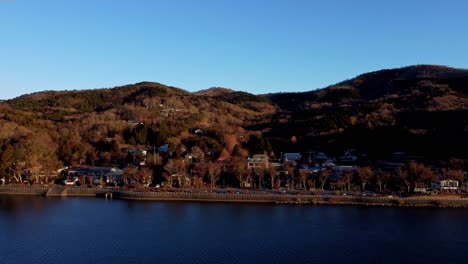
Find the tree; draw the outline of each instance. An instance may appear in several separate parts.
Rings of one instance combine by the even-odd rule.
[[[407,192],[411,192],[411,189],[415,187],[417,183],[423,184],[427,187],[430,187],[433,180],[435,180],[435,176],[436,176],[430,168],[421,163],[418,163],[411,161],[406,166],[401,168],[396,171],[402,181],[405,185],[407,189]]]
[[[125,168],[122,175],[122,179],[125,185],[127,185],[135,179],[138,172],[137,171],[136,167],[131,166],[126,168]]]
[[[362,167],[358,166],[356,169],[358,175],[361,181],[362,187],[362,191],[365,191],[366,186],[371,179],[373,175],[373,173],[372,168],[368,166]]]
[[[318,174],[318,179],[320,183],[322,191],[324,190],[324,187],[328,179],[332,176],[332,172],[328,170],[321,170]]]
[[[145,167],[140,168],[140,170],[138,174],[141,181],[144,186],[146,187],[150,184],[151,184],[153,173],[153,169],[150,167],[147,166]]]
[[[345,171],[341,177],[339,178],[338,183],[342,190],[350,191],[350,188],[351,182],[353,178],[353,172],[351,171]]]
[[[4,151],[1,153],[0,160],[0,172],[3,177],[4,177],[8,182],[11,175],[17,182],[21,181],[16,174],[18,173],[15,168],[17,163],[17,159],[18,157],[14,147],[10,144],[7,144]]]
[[[252,169],[253,176],[255,180],[254,183],[258,184],[255,186],[259,189],[262,189],[263,184],[265,176],[266,170],[267,172],[267,168],[266,164],[262,163],[262,164],[257,165],[254,167]]]
[[[398,168],[396,172],[399,176],[401,180],[404,184],[406,187],[406,191],[409,193],[411,190],[412,184],[414,183],[414,179],[412,179],[412,175],[409,173],[407,169],[402,168]]]
[[[291,163],[287,162],[286,162],[284,166],[284,167],[286,174],[288,186],[288,189],[294,188],[295,182],[295,169],[293,165]]]
[[[170,174],[165,177],[169,182],[170,187],[174,186],[173,185],[173,180],[174,176],[178,177],[182,175],[182,176],[186,176],[185,164],[185,160],[175,159],[170,159],[163,168]]]
[[[232,172],[236,177],[239,182],[239,184],[240,188],[246,187],[245,186],[245,180],[248,174],[248,172],[247,163],[245,159],[239,156],[234,156],[231,160],[229,164]]]
[[[61,162],[60,162],[55,154],[58,149],[58,145],[54,143],[48,134],[44,133],[36,133],[27,136],[26,138],[19,142],[17,148],[20,148],[24,150],[24,155],[25,169],[34,177],[35,183],[39,183],[41,175],[47,176],[54,175],[55,177],[55,171],[62,166]]]
[[[455,180],[461,182],[465,181],[464,180],[464,173],[462,170],[454,169],[443,169],[442,171],[442,175],[444,179],[449,180]]]
[[[200,162],[203,162],[205,157],[204,156],[204,152],[199,148],[201,147],[195,146],[191,148],[191,153],[195,156],[197,157],[195,159]],[[193,157],[192,159],[194,159]]]
[[[306,189],[306,184],[307,180],[309,177],[311,173],[309,172],[311,171],[303,170],[299,170],[299,176],[301,185],[301,189],[302,188]]]
[[[269,176],[271,186],[271,190],[272,189],[278,188],[277,184],[278,172],[276,167],[274,166],[269,166],[267,170],[267,172]]]
[[[218,163],[210,161],[208,164],[207,170],[209,179],[210,181],[210,186],[211,188],[215,188],[216,182],[218,181],[222,171],[222,165]]]
[[[386,171],[380,170],[378,170],[375,176],[375,180],[377,184],[379,187],[379,192],[382,192],[386,185],[390,179],[390,173]]]

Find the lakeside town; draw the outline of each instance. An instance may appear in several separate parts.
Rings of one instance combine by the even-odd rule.
[[[409,155],[402,152],[396,152],[387,160],[369,161],[366,156],[353,149],[348,149],[337,157],[318,151],[312,151],[305,153],[281,153],[279,158],[265,154],[256,154],[246,158],[234,153],[223,152],[213,160],[205,159],[206,154],[195,147],[189,151],[182,149],[177,153],[171,151],[167,143],[156,148],[131,146],[123,150],[130,163],[124,168],[113,166],[104,167],[92,166],[76,166],[64,167],[49,175],[33,174],[28,170],[9,178],[1,178],[0,194],[4,190],[11,190],[28,186],[53,188],[43,192],[51,196],[60,196],[67,187],[76,187],[75,193],[69,191],[64,194],[87,195],[110,194],[114,191],[124,191],[128,197],[164,200],[164,196],[152,196],[148,193],[170,193],[174,199],[190,198],[195,195],[208,194],[212,200],[222,200],[228,195],[237,195],[230,200],[247,200],[243,196],[260,201],[266,198],[273,198],[277,195],[287,195],[293,197],[317,196],[322,197],[366,198],[367,204],[371,198],[377,199],[405,197],[466,197],[468,182],[466,172],[455,169],[438,168],[427,166],[420,162],[421,157]],[[296,199],[285,199],[284,202],[298,201]]]

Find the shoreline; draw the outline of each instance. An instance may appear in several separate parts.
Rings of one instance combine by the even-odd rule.
[[[341,206],[404,207],[434,207],[439,208],[446,207],[457,208],[468,208],[468,198],[464,198],[453,196],[423,196],[401,197],[379,197],[357,196],[321,195],[312,194],[308,195],[304,194],[284,194],[262,193],[225,193],[207,192],[204,190],[198,190],[187,192],[181,190],[171,191],[132,191],[109,188],[94,188],[63,186],[10,186],[0,186],[0,195],[15,195],[57,197],[95,197],[109,199],[117,199],[139,201],[168,201],[191,202],[241,203],[263,203],[291,205]]]

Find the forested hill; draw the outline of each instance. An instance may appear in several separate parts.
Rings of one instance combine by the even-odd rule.
[[[371,101],[376,101],[391,100],[399,97],[405,100],[398,100],[410,103],[414,100],[420,103],[412,107],[416,108],[438,110],[456,109],[468,107],[466,99],[468,91],[468,70],[451,68],[446,66],[426,65],[413,66],[395,69],[377,71],[360,75],[355,78],[341,82],[323,89],[299,93],[280,93],[265,95],[270,99],[277,104],[284,110],[306,110],[315,108],[320,104],[332,104],[335,106]]]
[[[167,143],[174,153],[198,151],[214,159],[227,153],[245,156],[265,152],[277,155],[281,152],[297,152],[319,150],[339,154],[343,149],[354,148],[375,157],[384,156],[395,151],[404,151],[427,156],[433,159],[467,155],[468,107],[468,71],[441,66],[420,65],[403,68],[366,73],[355,78],[318,90],[302,93],[283,93],[264,95],[255,95],[223,88],[214,88],[194,93],[157,83],[145,82],[106,89],[71,91],[48,91],[26,95],[10,100],[0,102],[0,156],[4,159],[24,160],[26,153],[38,155],[34,161],[45,163],[44,158],[67,165],[78,164],[100,165],[124,164],[125,155],[122,151],[130,146],[151,147]],[[0,170],[5,171],[10,165],[4,165]]]
[[[382,70],[361,75],[323,89],[301,93],[282,93],[265,95],[282,110],[274,124],[268,130],[268,136],[279,141],[293,134],[307,146],[319,146],[338,152],[345,148],[355,148],[381,156],[398,150],[431,157],[466,156],[468,152],[467,134],[468,130],[468,70],[458,69],[442,66],[418,65],[398,69]]]

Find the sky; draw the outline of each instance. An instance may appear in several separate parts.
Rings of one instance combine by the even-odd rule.
[[[328,86],[366,72],[419,64],[436,64],[468,69],[468,0],[397,0],[387,1],[363,0],[121,0],[0,0],[0,99],[9,99],[24,94],[46,90],[65,90],[106,88],[145,81],[152,81],[193,91],[216,87],[223,87],[257,94],[307,91]]]

